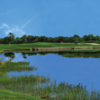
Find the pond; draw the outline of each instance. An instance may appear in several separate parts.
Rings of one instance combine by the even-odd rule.
[[[13,55],[13,62],[22,61],[30,62],[29,66],[36,66],[38,69],[34,71],[23,71],[19,72],[15,71],[7,73],[7,75],[11,75],[11,78],[14,75],[18,76],[21,75],[26,75],[24,74],[31,75],[37,75],[37,74],[41,76],[49,77],[51,82],[54,82],[56,79],[56,83],[57,85],[62,82],[63,82],[74,85],[79,85],[77,84],[82,83],[83,86],[86,86],[86,88],[90,93],[92,90],[92,85],[94,90],[95,88],[98,92],[100,89],[100,58],[92,57],[91,56],[86,58],[87,57],[79,57],[79,59],[77,54],[77,56],[69,57],[65,57],[61,55],[56,53],[57,54],[51,53],[47,53],[46,55],[42,55],[38,54],[39,53],[32,55],[31,53],[30,55],[26,54],[27,55],[20,53],[13,52],[9,53],[6,53],[0,54],[0,58],[4,58],[3,62],[9,59],[9,56]],[[87,53],[86,55],[88,55]]]

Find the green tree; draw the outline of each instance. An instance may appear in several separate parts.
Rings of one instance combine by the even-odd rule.
[[[39,42],[39,36],[35,36],[33,41],[32,42],[32,43],[37,42]]]
[[[40,36],[39,38],[39,42],[47,42],[47,37],[45,36]]]
[[[14,42],[16,44],[21,44],[21,39],[18,37],[17,37]]]
[[[40,40],[37,38],[33,40],[32,43],[37,42]]]
[[[3,43],[5,44],[9,44],[10,40],[10,37],[4,37],[4,39]]]
[[[67,37],[65,37],[65,42],[69,42],[69,38]]]
[[[13,33],[10,32],[9,35],[10,35],[9,39],[10,38],[9,40],[9,44],[13,42],[15,38],[15,35],[14,37]]]
[[[32,41],[36,38],[34,36],[30,35],[28,35],[27,39],[27,43],[32,43]]]
[[[53,40],[53,38],[52,37],[48,37],[47,40],[47,42],[52,42]]]
[[[93,34],[89,34],[87,37],[89,43],[92,43],[94,38]]]
[[[74,43],[75,39],[71,36],[70,38],[69,36],[69,41],[70,43]]]
[[[58,40],[59,44],[62,40],[64,43],[65,39],[63,36],[59,36],[58,38],[59,42]]]
[[[100,37],[97,35],[95,38],[96,41],[100,41]]]
[[[80,36],[75,34],[73,37],[73,41],[74,43],[78,43],[82,41],[81,40]]]
[[[52,42],[55,43],[59,43],[59,41],[58,37],[54,37],[56,38],[53,38]]]
[[[88,42],[89,40],[88,36],[86,35],[85,34],[82,38],[82,39],[84,42]]]
[[[27,43],[27,35],[24,35],[20,38],[22,43]]]
[[[94,37],[94,43],[100,43],[100,37],[97,35],[98,36]]]
[[[0,44],[3,44],[4,39],[2,38],[0,38]]]

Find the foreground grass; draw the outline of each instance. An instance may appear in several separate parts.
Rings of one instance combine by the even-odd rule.
[[[42,100],[44,99],[39,98],[26,94],[13,91],[4,89],[0,89],[0,100]]]
[[[86,85],[84,88],[83,85],[79,83],[79,85],[73,85],[63,82],[63,83],[61,82],[57,87],[56,83],[56,79],[54,83],[50,83],[50,79],[45,77],[42,77],[38,75],[32,76],[34,75],[27,76],[27,74],[24,75],[26,76],[13,76],[11,77],[6,75],[7,72],[14,71],[31,70],[35,69],[36,71],[36,67],[28,67],[28,64],[30,63],[24,62],[13,62],[8,61],[4,62],[0,62],[0,99],[3,100],[42,100],[42,98],[46,99],[47,100],[100,100],[100,96],[99,92],[93,91],[92,90],[91,95],[86,89]],[[23,93],[14,92],[16,91],[20,91]],[[53,94],[53,97],[50,95]],[[4,86],[3,88],[2,90],[2,86]],[[43,85],[44,84],[46,85]]]
[[[16,81],[16,77],[11,77],[13,78],[7,76],[6,73],[12,71],[17,71],[15,70],[22,72],[20,71],[26,70],[30,71],[31,70],[37,70],[37,68],[32,66],[31,67],[27,66],[29,65],[29,62],[25,63],[27,62],[12,62],[8,61],[2,62],[0,60],[0,89],[1,87],[0,92],[0,100],[11,100],[9,99],[14,100],[19,100],[17,99],[21,100],[42,100],[40,97],[40,99],[36,97],[38,97],[37,94],[33,95],[34,96],[30,96],[28,95],[30,94],[26,93],[25,84],[28,84],[28,81],[30,79],[30,83],[34,85],[33,86],[40,83],[40,81],[43,82],[50,80],[48,78],[37,76],[39,75],[33,76],[29,76],[29,79],[28,78],[27,74],[26,76],[25,74],[24,81],[23,78],[23,76],[20,77],[20,76],[17,77],[18,79],[18,81]],[[24,91],[24,93],[21,94],[16,92],[13,92],[19,90],[19,88],[20,88],[22,92]],[[27,98],[25,99],[24,98],[24,94],[29,94],[25,96]],[[24,82],[24,84],[21,83],[21,81],[22,79]],[[21,98],[19,97],[23,94],[23,96]],[[2,86],[4,86],[3,90],[2,87]],[[4,91],[4,89],[7,90],[7,91]],[[11,90],[13,91],[8,91],[10,90]]]

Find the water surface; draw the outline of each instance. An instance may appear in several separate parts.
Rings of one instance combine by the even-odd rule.
[[[40,54],[34,55],[30,55],[29,57],[27,53],[26,55],[26,59],[24,58],[23,57],[22,53],[15,53],[14,51],[14,55],[15,57],[12,61],[16,62],[19,61],[23,61],[30,62],[29,66],[34,66],[38,67],[38,69],[34,71],[24,71],[20,72],[14,71],[16,72],[11,72],[7,73],[7,75],[11,75],[12,78],[12,75],[26,75],[24,74],[31,75],[37,75],[37,74],[41,76],[49,77],[52,83],[53,82],[54,82],[56,78],[56,83],[58,84],[65,81],[65,83],[77,85],[80,83],[82,83],[84,87],[85,85],[88,87],[86,87],[89,92],[92,90],[92,86],[93,84],[93,89],[96,89],[98,92],[100,89],[100,58],[93,58],[91,57],[87,58],[79,57],[81,58],[76,57],[72,58],[66,57],[61,56],[61,55],[50,53],[51,54],[41,55]],[[0,55],[0,58],[4,58],[4,61],[9,59],[9,57],[5,57],[4,53]]]

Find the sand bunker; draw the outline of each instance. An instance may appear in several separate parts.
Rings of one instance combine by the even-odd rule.
[[[100,44],[94,43],[78,43],[78,45],[79,45],[83,44],[81,45],[85,44],[83,45],[87,44],[96,45],[100,45]]]

